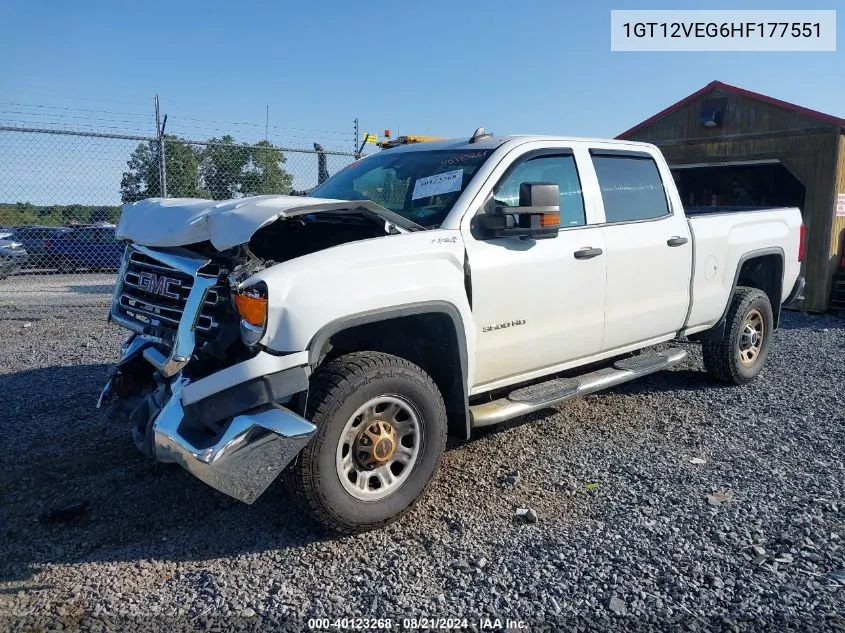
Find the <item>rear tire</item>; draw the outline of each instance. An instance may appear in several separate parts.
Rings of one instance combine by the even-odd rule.
[[[55,266],[59,274],[72,274],[77,272],[78,268],[74,261],[71,258],[63,256],[57,256],[55,260]]]
[[[354,533],[378,528],[396,520],[406,513],[424,493],[437,470],[446,444],[446,410],[441,394],[432,380],[421,368],[402,358],[379,352],[354,352],[331,360],[317,370],[312,378],[306,415],[318,428],[317,435],[300,453],[289,472],[300,499],[316,520],[331,529],[343,533]]]
[[[702,347],[704,366],[707,372],[722,382],[737,385],[742,385],[752,380],[760,373],[770,351],[774,323],[772,308],[767,295],[759,289],[747,287],[738,287],[735,291],[726,317],[724,333],[721,340],[703,340]]]

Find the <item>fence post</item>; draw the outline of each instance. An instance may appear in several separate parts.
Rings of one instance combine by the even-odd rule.
[[[155,110],[157,134],[159,149],[159,167],[160,195],[163,199],[167,197],[166,166],[166,156],[164,130],[164,125],[166,125],[166,114],[163,125],[160,120],[160,108],[158,95],[156,93],[155,100]]]
[[[354,120],[354,137],[355,135],[354,144],[354,151],[356,155],[356,158],[358,158],[359,148],[358,150],[359,142],[359,122],[357,116]]]

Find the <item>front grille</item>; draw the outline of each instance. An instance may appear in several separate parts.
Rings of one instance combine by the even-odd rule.
[[[155,329],[174,332],[178,326],[194,281],[191,275],[173,268],[138,251],[130,251],[129,258],[116,308],[122,315]],[[209,290],[194,329],[199,339],[213,339],[225,316],[230,299],[229,291],[225,284],[218,284]]]

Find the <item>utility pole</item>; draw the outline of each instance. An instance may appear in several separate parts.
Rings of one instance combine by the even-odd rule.
[[[265,143],[268,139],[269,116],[269,105],[266,106],[265,128]]]
[[[158,93],[155,96],[155,112],[157,133],[159,144],[159,172],[160,196],[166,199],[167,195],[165,143],[164,130],[166,123],[166,114],[162,124],[160,117],[160,103]]]

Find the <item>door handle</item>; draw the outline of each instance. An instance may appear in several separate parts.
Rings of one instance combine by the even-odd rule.
[[[587,247],[578,250],[574,252],[574,257],[579,260],[588,259],[601,255],[604,251],[600,248],[595,248]]]
[[[673,236],[667,240],[667,245],[671,247],[675,247],[683,245],[687,243],[688,239],[685,237],[677,236]]]

